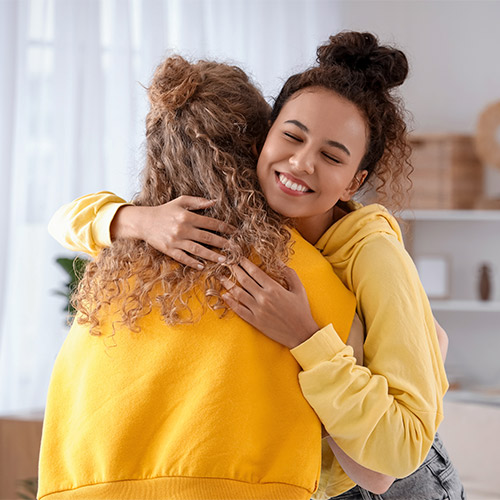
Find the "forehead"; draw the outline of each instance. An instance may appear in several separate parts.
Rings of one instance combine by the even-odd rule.
[[[364,117],[355,104],[342,97],[330,90],[319,87],[311,87],[298,92],[290,98],[279,113],[277,121],[282,123],[288,120],[298,120],[308,128],[312,134],[326,134],[326,139],[337,139],[338,137],[331,137],[332,134],[336,136],[339,134],[348,136],[352,139],[361,138],[364,145],[366,141],[367,129]]]

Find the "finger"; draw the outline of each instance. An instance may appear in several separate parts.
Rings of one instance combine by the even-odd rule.
[[[253,320],[254,316],[250,310],[246,307],[240,303],[232,296],[230,292],[226,292],[222,297],[222,298],[229,308],[242,319],[250,323]]]
[[[285,276],[285,278],[289,286],[289,291],[294,292],[300,290],[304,288],[302,283],[299,277],[296,272],[292,269],[288,267],[286,267],[284,272]]]
[[[230,292],[232,297],[239,302],[244,305],[251,310],[251,306],[255,303],[254,297],[245,290],[237,285],[227,278],[220,279],[222,284],[227,291]]]
[[[226,260],[225,256],[218,253],[205,247],[204,246],[193,241],[182,242],[179,246],[186,252],[188,252],[194,256],[208,261],[215,262],[223,262]]]
[[[220,233],[224,233],[231,234],[236,230],[236,227],[230,224],[211,217],[206,216],[194,213],[190,213],[189,222],[194,226],[198,228],[213,231]]]
[[[187,266],[195,269],[200,270],[204,269],[204,265],[200,262],[183,251],[178,249],[169,252],[166,254],[176,261]]]
[[[216,203],[216,200],[212,200],[200,197],[196,197],[187,195],[183,195],[172,201],[174,202],[183,208],[190,210],[198,210],[211,207]]]
[[[247,275],[251,277],[259,286],[263,288],[271,286],[274,284],[279,286],[279,284],[265,273],[265,272],[256,265],[249,260],[244,257],[240,262],[240,267],[243,268]]]
[[[227,239],[219,235],[206,231],[199,229],[193,229],[190,238],[191,240],[218,248],[225,248],[228,243]]]
[[[261,294],[263,289],[261,285],[254,280],[253,277],[249,276],[245,270],[238,266],[232,266],[231,268],[241,287],[254,298],[256,298],[260,292]]]

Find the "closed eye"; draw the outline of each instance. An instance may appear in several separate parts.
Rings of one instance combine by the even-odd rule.
[[[288,132],[284,132],[284,135],[289,138],[293,140],[298,142],[302,142],[302,139]]]
[[[324,157],[330,161],[334,162],[335,163],[342,163],[338,159],[326,153],[322,153]]]

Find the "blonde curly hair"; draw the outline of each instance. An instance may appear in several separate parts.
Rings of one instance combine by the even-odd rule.
[[[270,209],[260,189],[257,178],[255,149],[260,150],[268,130],[270,109],[263,97],[240,68],[215,62],[201,61],[192,64],[180,56],[168,57],[157,69],[148,92],[151,107],[146,119],[146,163],[142,175],[142,189],[133,204],[143,206],[158,206],[183,195],[197,196],[218,201],[203,214],[230,223],[238,229],[230,235],[226,262],[219,264],[207,262],[202,271],[179,264],[140,240],[117,240],[89,264],[73,299],[80,324],[89,324],[91,333],[99,336],[102,318],[112,309],[119,312],[120,321],[131,330],[138,331],[137,321],[157,306],[168,325],[195,321],[189,302],[192,297],[201,298],[204,307],[226,310],[222,300],[220,278],[231,276],[230,266],[249,256],[257,260],[268,274],[284,284],[283,274],[284,264],[288,259],[290,235],[285,225],[288,221]]]

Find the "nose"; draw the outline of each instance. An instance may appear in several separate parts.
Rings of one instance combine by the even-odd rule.
[[[314,172],[314,160],[312,152],[308,150],[308,148],[304,147],[294,152],[294,154],[289,158],[289,162],[292,170],[296,172],[311,174]]]

